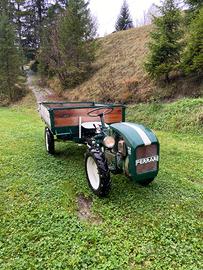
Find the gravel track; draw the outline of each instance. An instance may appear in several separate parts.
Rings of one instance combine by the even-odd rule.
[[[34,94],[37,101],[37,103],[44,102],[42,101],[47,101],[49,100],[49,96],[54,94],[52,90],[47,88],[40,87],[38,84],[38,78],[34,72],[30,70],[27,73],[27,84],[29,88],[33,93]]]

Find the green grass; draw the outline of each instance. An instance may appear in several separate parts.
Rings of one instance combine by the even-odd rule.
[[[199,270],[203,268],[201,253],[202,243],[200,239],[202,211],[203,151],[203,138],[197,135],[157,131],[161,146],[161,163],[160,172],[156,180],[146,188],[137,185],[122,175],[112,176],[113,184],[112,191],[108,199],[100,199],[93,195],[89,189],[85,177],[83,156],[86,148],[70,143],[57,143],[57,156],[49,156],[45,153],[43,135],[43,124],[34,109],[26,108],[22,107],[6,108],[0,108],[1,137],[0,146],[0,270],[43,269],[128,269],[164,269]],[[80,221],[77,215],[77,196],[82,193],[93,198],[92,213],[103,221],[98,224],[88,221]],[[173,104],[168,105],[168,110],[173,108]],[[153,112],[155,118],[159,117]],[[158,122],[154,121],[151,125]]]
[[[157,130],[161,130],[177,132],[184,132],[184,133],[188,132],[192,134],[203,134],[203,97],[198,99],[182,99],[172,103],[164,103],[166,104],[158,103],[144,104],[140,104],[129,106],[128,113],[128,120],[134,122],[132,121],[139,122],[145,124],[150,127]]]

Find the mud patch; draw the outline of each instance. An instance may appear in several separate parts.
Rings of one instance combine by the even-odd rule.
[[[93,224],[97,225],[102,223],[102,221],[101,217],[98,216],[93,214],[91,210],[93,202],[91,198],[90,197],[86,197],[82,194],[79,194],[77,199],[78,211],[78,216],[80,220],[87,221]]]

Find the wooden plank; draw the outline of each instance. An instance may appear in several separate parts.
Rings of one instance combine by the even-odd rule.
[[[73,116],[88,116],[88,113],[94,109],[92,108],[85,108],[75,109],[76,108],[72,109],[56,110],[54,110],[54,116],[57,117],[61,117],[65,118]],[[118,107],[112,109],[114,110],[110,113],[105,116],[109,116],[117,114],[122,115],[122,108]],[[105,110],[103,109],[102,109],[95,112],[97,114],[101,113]]]
[[[45,106],[41,105],[40,106],[39,112],[41,116],[41,117],[50,128],[51,126],[50,115],[48,110]]]
[[[52,103],[54,104],[50,103],[46,103],[46,106],[49,108],[57,108],[72,107],[76,107],[89,106],[93,106],[93,103],[91,102],[87,103]]]
[[[49,109],[59,108],[74,107],[74,108],[77,107],[87,107],[94,106],[94,103],[92,102],[52,102],[48,103],[50,102],[46,102],[42,104],[47,107]]]
[[[84,109],[79,109],[59,110],[55,110],[54,113],[54,121],[55,127],[68,126],[78,126],[79,124],[79,117],[82,117],[82,122],[89,122],[96,121],[100,121],[100,118],[98,117],[89,117],[87,113],[93,109],[91,108],[88,108]],[[117,107],[113,109],[113,111],[111,113],[104,116],[105,122],[108,124],[119,122],[123,121],[122,120],[122,108]]]

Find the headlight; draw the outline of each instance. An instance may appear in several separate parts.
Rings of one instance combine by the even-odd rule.
[[[108,136],[104,138],[103,143],[105,147],[109,148],[113,148],[115,144],[115,140],[114,137],[110,136]]]

